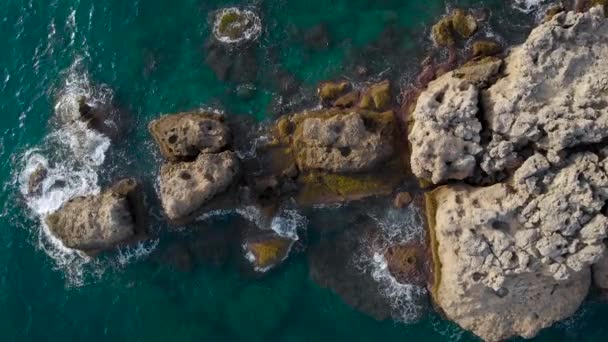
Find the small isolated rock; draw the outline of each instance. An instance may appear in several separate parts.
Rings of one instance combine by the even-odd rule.
[[[191,112],[164,116],[149,123],[149,129],[153,137],[159,146],[162,154],[168,161],[174,161],[193,160],[200,152],[209,153],[216,153],[221,151],[230,144],[231,137],[229,128],[226,126],[221,115],[210,113],[201,113]]]
[[[252,241],[247,241],[243,247],[246,253],[246,257],[252,264],[256,272],[265,272],[277,266],[287,259],[294,241],[290,239],[280,237],[275,235],[264,238],[258,238]]]
[[[346,81],[339,81],[337,82],[325,82],[320,85],[318,89],[318,95],[321,100],[323,104],[331,103],[331,101],[335,100],[339,97],[345,94],[350,88],[350,84]]]
[[[39,164],[36,168],[30,175],[28,179],[28,195],[39,195],[42,190],[42,184],[46,178],[48,174],[48,170],[43,164]]]
[[[411,194],[408,192],[401,192],[396,195],[396,196],[394,200],[394,206],[397,208],[401,208],[399,209],[405,208],[410,205],[413,199]]]
[[[216,39],[222,42],[231,44],[254,40],[261,34],[261,20],[255,13],[249,10],[243,10],[233,7],[220,10],[215,17],[215,20],[213,28],[213,33]]]
[[[473,57],[483,57],[492,56],[498,54],[503,50],[500,44],[494,41],[490,40],[478,40],[473,43],[472,48],[472,53]]]
[[[194,162],[169,163],[162,166],[160,173],[160,194],[162,205],[168,217],[173,221],[181,221],[192,217],[210,200],[230,187],[236,179],[239,172],[239,160],[233,152],[227,151],[216,154],[201,153]]]
[[[412,284],[422,286],[426,286],[426,282],[425,263],[426,265],[425,251],[424,247],[414,243],[409,244],[399,245],[389,247],[386,251],[384,255],[387,262],[389,272],[399,283],[406,284]]]
[[[391,95],[390,82],[386,80],[379,83],[373,85],[369,87],[366,91],[361,94],[361,98],[359,104],[359,108],[370,110],[381,111],[388,110],[391,106]]]
[[[145,235],[145,212],[143,204],[143,195],[139,184],[134,179],[127,179],[119,182],[109,189],[100,194],[74,198],[66,203],[56,212],[48,216],[45,220],[52,234],[62,241],[66,247],[79,250],[92,255],[115,247],[119,245],[131,242]]]

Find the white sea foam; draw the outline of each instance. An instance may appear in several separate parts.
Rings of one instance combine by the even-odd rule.
[[[232,44],[254,40],[258,38],[262,30],[261,20],[257,14],[250,10],[233,7],[229,8],[225,8],[218,11],[215,17],[215,21],[213,27],[213,33],[216,39],[224,43]],[[250,26],[244,29],[240,37],[234,38],[224,35],[220,31],[221,18],[226,15],[232,15],[243,16],[247,19]]]
[[[381,230],[382,237],[379,241],[369,242],[362,253],[356,257],[355,264],[361,271],[369,274],[378,283],[380,292],[389,302],[391,306],[393,319],[402,322],[412,322],[419,319],[424,308],[421,299],[428,291],[423,287],[412,284],[401,284],[389,273],[387,261],[384,256],[386,249],[392,245],[405,243],[413,241],[424,241],[425,235],[422,216],[419,209],[412,205],[405,209],[396,209],[392,207],[384,208],[380,214],[376,213],[369,214]]]
[[[523,12],[528,13],[534,12],[547,2],[546,0],[513,0],[513,7]]]
[[[67,248],[52,234],[44,223],[44,218],[61,207],[66,201],[79,196],[98,193],[100,189],[98,183],[98,175],[110,145],[110,139],[100,133],[88,128],[86,124],[78,120],[78,100],[84,97],[93,104],[112,100],[112,92],[107,87],[94,87],[90,84],[88,76],[81,68],[81,60],[77,60],[66,74],[64,84],[58,95],[55,110],[56,123],[40,145],[29,150],[23,156],[23,168],[19,176],[20,190],[33,214],[40,222],[38,229],[38,247],[52,258],[56,267],[64,271],[71,284],[77,286],[83,284],[85,277],[85,265],[95,267],[97,262],[78,251]],[[37,192],[29,193],[29,177],[39,168],[46,169],[46,175],[43,179]]]
[[[272,230],[279,236],[295,241],[299,241],[298,231],[305,229],[308,223],[307,218],[301,214],[295,209],[290,209],[286,208],[279,210],[279,212],[269,220],[263,214],[257,206],[246,206],[241,208],[216,210],[205,213],[197,217],[197,221],[204,221],[211,218],[236,214],[253,223],[261,230]]]

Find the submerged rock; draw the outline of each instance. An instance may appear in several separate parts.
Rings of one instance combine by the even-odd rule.
[[[230,130],[225,124],[222,116],[218,114],[208,113],[191,112],[164,116],[149,123],[149,129],[153,137],[157,143],[163,156],[170,161],[174,161],[193,160],[200,152],[209,153],[216,153],[221,151],[229,145],[231,140]]]
[[[162,166],[160,173],[160,196],[163,208],[169,219],[173,221],[181,221],[189,219],[196,215],[201,208],[217,195],[226,191],[235,181],[239,173],[239,161],[235,154],[229,151],[225,151],[218,154],[202,153],[192,162],[169,163]]]
[[[608,249],[605,249],[602,258],[595,264],[594,264],[592,269],[594,285],[601,290],[604,296],[608,295]]]
[[[408,192],[399,192],[395,197],[393,203],[394,207],[401,209],[405,208],[411,204],[413,199],[411,194]]]
[[[116,246],[133,242],[144,237],[146,233],[146,215],[143,200],[143,195],[140,185],[134,179],[125,179],[100,194],[74,198],[63,205],[60,209],[46,217],[45,221],[53,235],[60,239],[66,247],[79,250],[91,255],[114,248]]]

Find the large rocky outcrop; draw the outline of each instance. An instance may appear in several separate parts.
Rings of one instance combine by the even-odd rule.
[[[573,314],[589,292],[592,267],[596,283],[601,289],[604,283],[605,240],[608,235],[608,219],[602,210],[608,200],[608,163],[604,149],[608,130],[607,68],[602,61],[608,57],[608,24],[600,7],[585,13],[560,13],[534,30],[524,44],[513,49],[504,62],[499,79],[486,78],[481,82],[463,77],[465,66],[434,80],[421,94],[411,117],[410,134],[412,170],[418,177],[436,184],[452,180],[466,180],[468,184],[442,186],[427,194],[427,216],[431,232],[434,266],[433,299],[449,318],[487,341],[500,341],[514,336],[533,337],[542,329]],[[483,187],[471,185],[477,182],[495,184]]]
[[[149,129],[153,137],[159,146],[162,154],[167,160],[174,161],[193,160],[200,152],[211,153],[216,153],[224,150],[231,140],[229,128],[224,124],[222,115],[210,113],[191,112],[164,116],[149,123]]]
[[[585,13],[558,13],[552,20],[534,29],[524,44],[512,50],[506,61],[505,76],[484,92],[483,102],[487,124],[494,135],[493,141],[497,140],[513,146],[516,150],[530,144],[546,152],[551,161],[559,160],[561,151],[579,145],[599,142],[608,136],[608,95],[605,90],[608,86],[608,66],[603,62],[608,56],[608,23],[600,6]],[[493,144],[484,155],[484,160],[495,160],[495,148],[504,148],[500,144]],[[485,167],[487,172],[493,172],[500,167]]]
[[[258,150],[258,157],[273,155],[268,164],[279,166],[272,172],[273,188],[285,188],[279,183],[294,182],[297,201],[303,205],[340,202],[365,198],[370,196],[391,194],[395,187],[402,181],[405,174],[398,147],[398,124],[393,111],[387,109],[392,105],[389,81],[384,81],[362,90],[341,95],[352,87],[347,82],[322,84],[319,90],[322,103],[328,107],[311,111],[306,111],[282,118],[273,129],[271,146]],[[340,101],[346,96],[349,101]],[[330,102],[337,97],[335,103]]]
[[[201,153],[194,162],[168,163],[162,166],[160,173],[160,196],[163,207],[169,219],[177,221],[192,217],[201,207],[215,196],[227,190],[234,181],[239,172],[239,160],[233,152],[226,151],[217,154],[207,153]]]
[[[74,198],[66,203],[56,212],[48,216],[45,220],[52,234],[62,241],[66,247],[79,250],[92,255],[136,240],[143,237],[146,233],[145,222],[145,211],[142,191],[138,183],[132,179],[125,179],[100,194]]]
[[[590,266],[600,260],[605,248],[603,242],[607,235],[608,219],[600,212],[608,196],[608,180],[604,162],[591,152],[572,155],[564,168],[552,168],[546,159],[540,155],[531,156],[516,172],[510,184],[498,184],[483,188],[460,185],[442,187],[429,194],[436,266],[434,299],[449,318],[488,341],[499,341],[515,335],[533,337],[540,330],[573,314],[587,295],[590,283]]]
[[[219,195],[227,191],[236,181],[240,172],[240,162],[235,153],[227,149],[231,144],[231,136],[229,127],[224,123],[223,116],[217,114],[202,112],[190,112],[164,116],[149,123],[149,130],[157,143],[164,158],[168,161],[160,169],[160,198],[167,217],[174,223],[181,224],[189,222],[209,204],[212,199],[217,199]],[[217,204],[218,208],[226,204]]]
[[[608,25],[601,8],[597,7],[585,13],[559,13],[551,20],[534,29],[525,43],[513,49],[505,61],[504,76],[488,87],[487,80],[472,80],[463,75],[470,72],[470,64],[442,76],[429,84],[428,88],[422,92],[411,118],[413,122],[409,139],[412,145],[412,169],[416,176],[436,184],[452,179],[459,180],[472,176],[477,169],[489,175],[510,173],[523,162],[531,149],[543,152],[551,162],[559,162],[567,149],[587,144],[600,142],[608,136],[608,97],[604,90],[608,86],[607,67],[602,61],[608,57]],[[498,71],[499,65],[493,65],[484,77]]]

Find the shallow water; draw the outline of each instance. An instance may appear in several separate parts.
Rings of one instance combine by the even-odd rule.
[[[0,36],[5,45],[0,58],[0,178],[2,182],[0,220],[0,335],[2,341],[66,340],[112,341],[117,340],[163,341],[218,340],[343,341],[390,340],[468,341],[476,339],[432,312],[417,309],[418,302],[410,298],[418,289],[394,287],[382,269],[382,258],[352,261],[360,272],[369,272],[379,283],[379,291],[392,301],[393,320],[378,321],[350,308],[339,296],[312,281],[306,253],[299,247],[285,265],[261,278],[242,272],[242,264],[225,255],[234,227],[256,220],[255,212],[222,213],[175,231],[168,231],[154,193],[160,157],[147,132],[147,122],[161,114],[200,108],[219,110],[251,130],[291,110],[310,105],[318,81],[344,76],[358,82],[387,78],[404,87],[416,76],[417,66],[430,47],[428,26],[453,5],[491,8],[492,16],[483,32],[507,43],[520,43],[535,21],[539,1],[345,0],[298,0],[248,1],[192,0],[172,1],[10,0],[0,3]],[[127,174],[144,180],[151,210],[153,239],[92,261],[62,247],[47,234],[39,218],[72,196],[93,192]],[[240,66],[216,64],[215,73],[209,62],[212,12],[235,3],[259,13],[263,28],[258,41],[245,52],[233,51],[243,62]],[[349,227],[351,214],[363,212],[356,205],[302,212],[288,208],[270,226],[288,237],[298,233],[299,244],[324,242],[332,247],[333,239]],[[83,91],[102,103],[111,101],[117,106],[125,139],[112,140],[69,122],[63,115]],[[538,341],[601,341],[608,333],[602,318],[608,313],[608,306],[589,300],[576,316],[540,334]],[[387,238],[403,241],[423,237],[414,213],[404,218],[395,216],[384,202],[363,207],[372,220],[378,220]],[[25,199],[25,178],[40,163],[50,166],[41,197]],[[369,73],[363,78],[354,71],[363,65]],[[530,13],[511,7],[516,4]]]

